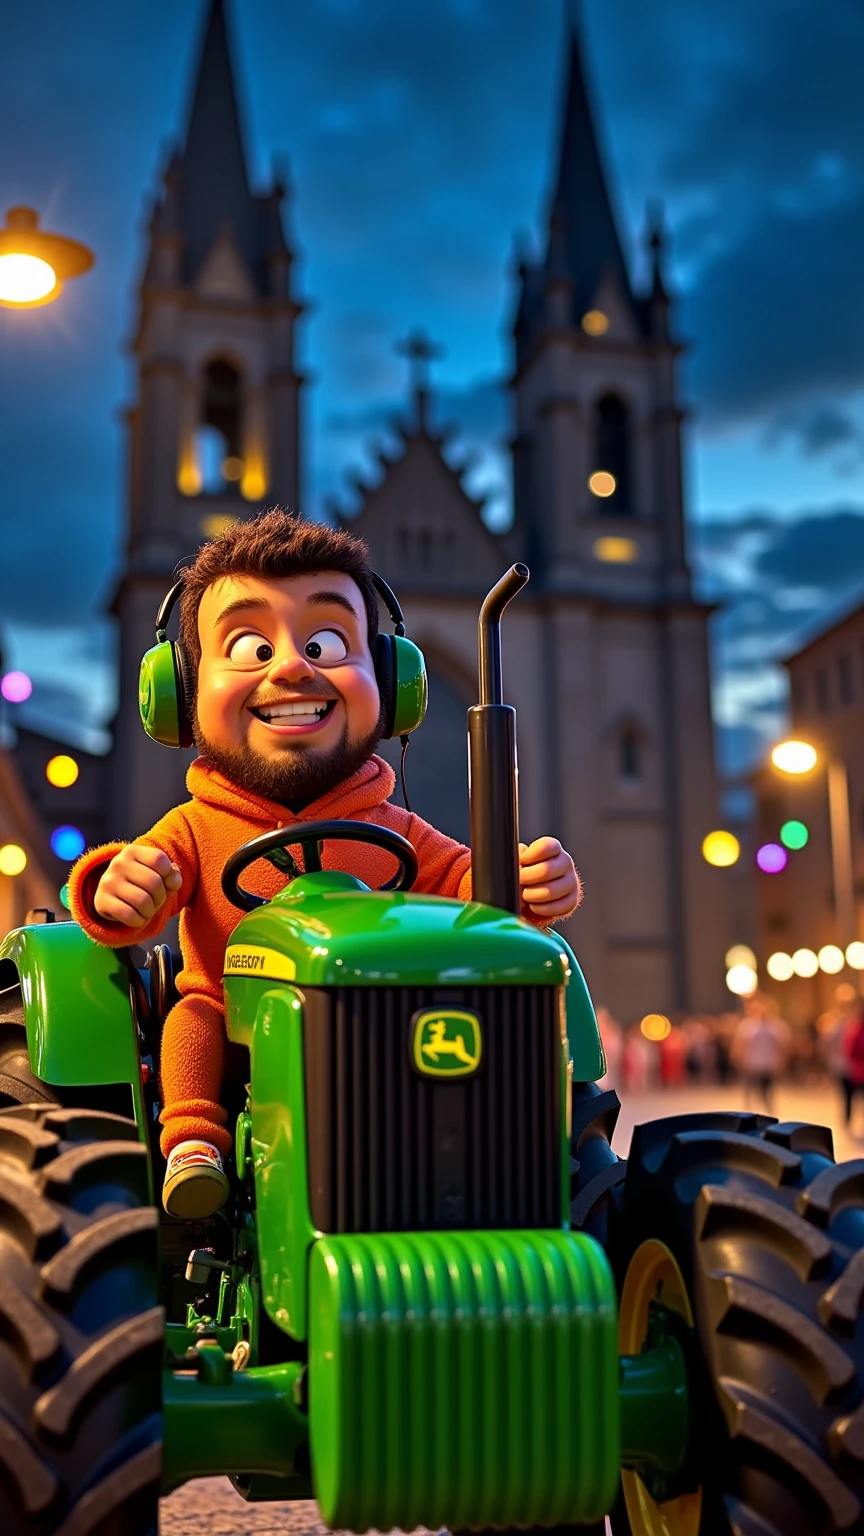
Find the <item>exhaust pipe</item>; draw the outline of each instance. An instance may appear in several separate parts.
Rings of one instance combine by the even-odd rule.
[[[478,623],[479,704],[468,710],[469,768],[469,790],[473,899],[518,914],[521,910],[518,855],[518,807],[515,709],[503,703],[500,620],[508,603],[529,580],[528,566],[518,562],[496,583],[483,602]]]

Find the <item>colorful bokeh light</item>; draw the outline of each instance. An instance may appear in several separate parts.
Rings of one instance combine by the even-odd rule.
[[[809,948],[803,947],[796,950],[792,956],[792,965],[795,974],[803,978],[813,977],[819,969],[819,963],[816,953]]]
[[[788,981],[794,973],[794,968],[791,956],[785,952],[775,952],[769,958],[766,964],[767,972],[772,979],[778,981]]]
[[[52,851],[56,857],[66,862],[71,862],[78,858],[83,852],[86,845],[86,840],[79,829],[70,825],[62,825],[54,830],[51,835],[50,844]]]
[[[740,856],[740,844],[737,838],[729,832],[724,830],[715,830],[708,834],[702,842],[702,853],[705,860],[711,865],[717,867],[728,867],[734,865]]]
[[[595,309],[591,309],[584,314],[581,321],[582,328],[588,335],[595,336],[602,335],[608,330],[609,322],[607,315],[602,311]]]
[[[10,703],[21,703],[29,699],[33,691],[33,685],[29,676],[22,671],[8,671],[0,682],[0,693],[5,700]]]
[[[747,997],[752,995],[756,989],[758,980],[756,970],[748,965],[738,965],[728,968],[726,975],[726,986],[734,995]]]
[[[755,971],[757,967],[757,962],[755,954],[749,946],[742,944],[738,944],[731,947],[726,953],[725,960],[726,967],[730,968],[736,965],[746,965]]]
[[[27,865],[27,853],[18,845],[11,842],[0,847],[0,874],[10,877],[14,877],[22,873]]]
[[[65,754],[58,754],[50,759],[45,770],[46,778],[51,785],[58,788],[66,788],[72,786],[79,779],[79,766],[75,759]]]
[[[593,495],[602,498],[608,498],[614,494],[617,484],[615,476],[607,471],[599,470],[592,473],[588,481],[588,486]]]
[[[858,941],[854,941],[846,947],[846,960],[850,967],[857,970],[864,970],[864,942]]]
[[[672,1027],[669,1018],[663,1015],[653,1013],[647,1015],[641,1020],[640,1027],[641,1032],[646,1039],[656,1042],[666,1039],[671,1032]]]
[[[794,819],[785,822],[781,828],[780,837],[781,842],[788,850],[800,850],[809,842],[809,831],[804,823]]]
[[[785,849],[777,843],[768,843],[761,846],[756,852],[756,862],[758,866],[764,873],[773,874],[781,872],[786,866],[788,857]]]
[[[832,975],[837,974],[844,968],[845,958],[843,950],[838,945],[828,944],[820,948],[817,958],[820,969],[827,974]]]

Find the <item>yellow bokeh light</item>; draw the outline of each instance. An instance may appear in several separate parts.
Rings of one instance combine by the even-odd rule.
[[[810,743],[794,740],[787,740],[776,745],[771,754],[771,760],[775,767],[786,773],[795,775],[807,772],[815,766],[818,756],[816,750]]]
[[[639,556],[639,547],[636,541],[627,537],[605,536],[595,540],[592,547],[594,556],[599,560],[610,563],[631,563],[637,560]]]
[[[37,256],[10,252],[0,255],[0,303],[26,306],[40,303],[52,294],[57,285],[56,273],[50,264]]]
[[[726,973],[726,986],[734,995],[746,997],[752,995],[757,986],[757,974],[755,969],[750,966],[738,964],[729,968]]]
[[[796,950],[792,956],[792,964],[794,973],[800,977],[809,978],[815,975],[819,968],[819,963],[815,952],[808,948],[804,947]]]
[[[608,498],[614,494],[617,484],[615,477],[607,471],[597,470],[592,473],[588,480],[589,490],[596,496],[600,498]]]
[[[672,1028],[670,1020],[664,1015],[653,1013],[645,1016],[640,1023],[640,1030],[644,1037],[652,1041],[659,1042],[668,1037]]]
[[[776,952],[769,957],[766,968],[770,977],[778,981],[788,981],[794,973],[794,968],[791,956],[785,952]]]
[[[603,335],[608,330],[609,324],[608,316],[602,311],[595,309],[591,309],[584,314],[581,322],[582,328],[588,335],[595,336]]]
[[[211,539],[217,538],[238,522],[239,518],[233,515],[214,513],[201,518],[201,527],[206,538]]]
[[[740,844],[737,838],[729,832],[724,830],[715,830],[706,836],[702,844],[702,853],[705,860],[711,865],[717,867],[728,867],[735,864],[740,856]]]
[[[266,496],[268,485],[267,463],[263,447],[253,443],[247,447],[240,487],[242,496],[248,501],[259,501]]]
[[[735,965],[745,965],[755,970],[757,969],[757,960],[753,951],[748,945],[738,944],[730,948],[727,952],[725,958],[726,967],[730,968]]]
[[[0,847],[0,874],[11,877],[19,875],[27,867],[27,856],[23,848],[16,844],[10,843]]]
[[[845,957],[843,951],[837,945],[830,944],[820,947],[817,958],[820,969],[827,974],[831,975],[838,974],[845,966]]]
[[[177,487],[184,496],[196,496],[200,494],[202,487],[202,479],[200,467],[195,454],[194,445],[190,439],[184,445],[181,452],[177,473]]]
[[[72,786],[77,780],[79,776],[79,766],[75,759],[68,755],[62,754],[52,757],[46,766],[45,772],[48,782],[55,787],[64,788]]]
[[[847,962],[853,969],[860,970],[864,970],[864,942],[858,941],[854,941],[846,947],[846,958]]]
[[[243,460],[235,455],[229,455],[223,462],[221,467],[224,478],[230,482],[235,482],[240,480],[244,471],[244,467]]]

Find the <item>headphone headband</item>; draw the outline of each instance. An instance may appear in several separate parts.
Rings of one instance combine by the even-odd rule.
[[[161,602],[156,619],[156,628],[157,640],[164,641],[166,637],[168,619],[183,589],[185,578],[181,577],[174,584]]]

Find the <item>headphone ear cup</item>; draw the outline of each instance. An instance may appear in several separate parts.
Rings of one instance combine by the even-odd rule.
[[[407,735],[417,729],[425,717],[428,699],[428,688],[425,662],[422,652],[411,640],[403,636],[390,636],[393,652],[394,685],[393,690],[394,702],[392,711],[390,735],[395,738]]]
[[[186,649],[181,641],[173,642],[172,650],[175,669],[179,733],[178,745],[182,750],[193,746],[193,732],[192,728],[195,691],[195,677],[194,670]]]
[[[381,715],[383,730],[383,739],[389,739],[395,734],[393,729],[396,700],[396,673],[395,636],[380,632],[376,640],[374,664],[381,705]]]

